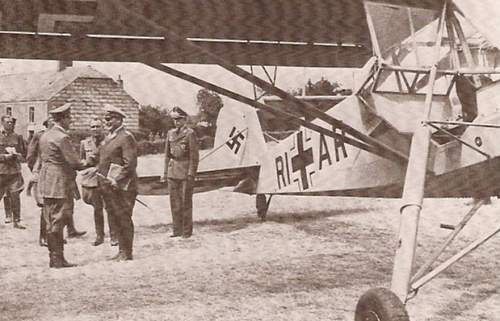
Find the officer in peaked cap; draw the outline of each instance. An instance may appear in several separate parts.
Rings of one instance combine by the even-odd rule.
[[[55,123],[66,124],[68,130],[71,124],[71,107],[72,103],[65,103],[65,104],[50,111],[49,112],[50,116],[54,121]],[[84,231],[79,231],[75,228],[73,215],[74,213],[74,204],[68,209],[68,214],[66,215],[66,219],[67,233],[69,238],[79,237],[87,233]],[[74,197],[78,200],[80,197],[78,189],[75,182],[75,186],[73,187]]]
[[[105,138],[98,151],[98,162],[97,166],[98,178],[98,185],[102,195],[107,213],[114,218],[114,225],[118,239],[119,253],[111,259],[118,261],[132,260],[132,255],[134,235],[134,226],[132,218],[133,209],[135,204],[135,199],[137,195],[137,176],[136,172],[137,162],[137,144],[135,138],[130,132],[126,130],[123,124],[123,120],[126,116],[122,110],[112,105],[107,104],[103,107],[106,112],[104,119],[109,133]]]
[[[183,110],[179,107],[177,107],[177,106],[173,108],[171,113],[170,114],[171,118],[174,119],[187,118],[188,114]]]
[[[65,116],[70,113],[71,109],[71,103],[67,103],[59,107],[53,109],[49,111],[49,114],[52,115],[53,118],[60,118],[63,116]]]
[[[39,156],[41,160],[41,165],[38,182],[38,190],[41,197],[43,197],[43,213],[46,224],[47,232],[47,239],[50,261],[49,267],[59,268],[75,266],[66,261],[64,255],[64,245],[63,230],[64,226],[68,224],[68,236],[72,232],[68,222],[72,220],[74,204],[73,198],[77,195],[76,178],[76,170],[82,170],[84,166],[78,157],[78,153],[74,150],[69,136],[67,132],[71,124],[71,116],[70,109],[71,105],[69,103],[50,111],[54,125],[41,136],[39,142]]]
[[[82,185],[82,200],[93,207],[94,211],[94,219],[96,235],[96,238],[92,245],[97,246],[104,242],[104,216],[103,212],[104,204],[101,193],[98,187],[98,178],[95,172],[96,168],[92,166],[89,170],[82,172],[81,187]],[[84,160],[88,163],[94,163],[97,159],[98,151],[104,139],[104,134],[102,128],[102,122],[98,119],[94,119],[90,121],[90,131],[91,135],[80,142],[80,159]],[[118,245],[115,229],[114,218],[108,211],[108,222],[111,239],[111,245],[114,246]]]
[[[106,111],[107,116],[117,116],[122,118],[126,118],[126,115],[121,109],[114,106],[110,104],[105,104],[104,107],[105,113]]]
[[[194,185],[194,180],[197,170],[199,159],[198,145],[195,132],[190,128],[186,124],[187,113],[178,107],[174,107],[170,115],[173,118],[176,128],[170,130],[167,134],[165,150],[165,163],[164,174],[162,180],[168,180],[168,184],[173,224],[173,232],[171,237],[180,237],[189,238],[192,234],[193,227],[192,218],[192,197]]]

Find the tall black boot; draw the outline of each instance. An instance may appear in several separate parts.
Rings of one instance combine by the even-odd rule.
[[[60,262],[62,268],[73,267],[77,266],[78,265],[67,262],[64,256],[64,242],[63,231],[59,231],[61,232],[54,233],[52,234],[56,234],[56,236],[57,242],[56,240],[57,247],[56,245],[57,250],[56,253]]]
[[[43,208],[40,215],[40,224],[39,241],[39,245],[48,247],[47,232],[46,228],[46,224],[45,220],[43,216]]]
[[[104,222],[103,209],[98,207],[94,207],[94,218],[96,234],[96,239],[92,244],[92,245],[97,246],[104,243]]]
[[[55,238],[54,233],[47,233],[46,240],[47,238],[47,245],[49,253],[49,266],[50,268],[54,268],[60,265],[62,263],[58,262],[58,258],[56,254],[57,249],[57,241]]]
[[[119,244],[118,237],[118,230],[116,220],[116,218],[108,212],[107,214],[109,230],[111,247],[112,246],[116,246]]]
[[[20,224],[21,218],[21,212],[20,214],[21,208],[20,197],[19,193],[11,193],[9,199],[10,197],[12,215],[13,217],[13,223],[14,221],[13,227],[19,229],[26,229],[25,227]]]
[[[74,225],[74,222],[73,215],[70,215],[67,220],[67,233],[69,238],[74,238],[82,236],[87,233],[85,232],[87,231],[77,231]]]
[[[132,256],[133,251],[134,231],[133,226],[131,230],[127,230],[124,234],[125,234],[124,240],[125,238],[125,247],[124,251],[126,259],[127,260],[132,260],[133,258],[133,254]]]
[[[3,199],[4,203],[5,219],[5,223],[7,224],[12,223],[13,217],[12,219],[12,215],[11,202],[10,197],[8,193]],[[0,200],[1,202],[1,198]]]
[[[121,231],[117,231],[118,237],[118,244],[119,250],[117,254],[109,259],[109,260],[114,261],[121,261],[126,260],[126,241],[124,238],[124,233]]]

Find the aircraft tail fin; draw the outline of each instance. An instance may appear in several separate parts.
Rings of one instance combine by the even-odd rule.
[[[204,171],[256,166],[260,165],[267,149],[260,123],[255,109],[240,103],[233,102],[222,108],[218,116],[216,133],[214,144],[214,148],[201,157],[199,171]]]

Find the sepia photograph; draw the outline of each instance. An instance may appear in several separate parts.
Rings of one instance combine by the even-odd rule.
[[[0,321],[440,321],[500,321],[500,91],[500,1],[494,0],[32,0],[14,1],[0,0]]]

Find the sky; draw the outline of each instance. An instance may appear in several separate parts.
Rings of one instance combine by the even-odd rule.
[[[120,76],[124,82],[124,87],[127,92],[142,105],[154,105],[169,109],[175,106],[179,106],[191,114],[196,113],[196,93],[202,88],[195,85],[139,63],[76,62],[72,65],[81,67],[89,65],[116,80]],[[277,67],[277,86],[285,90],[303,87],[309,78],[313,83],[323,77],[331,81],[338,81],[346,88],[352,88],[355,69],[319,68]],[[181,65],[169,64],[169,66],[251,98],[253,98],[253,89],[250,83],[215,65],[191,65],[187,64]],[[36,71],[57,70],[57,61],[0,59],[0,75]],[[261,67],[253,67],[256,75],[266,80],[267,79]],[[267,67],[268,72],[272,74],[274,67]],[[223,97],[223,103],[230,98]],[[249,71],[249,67],[242,67]]]

